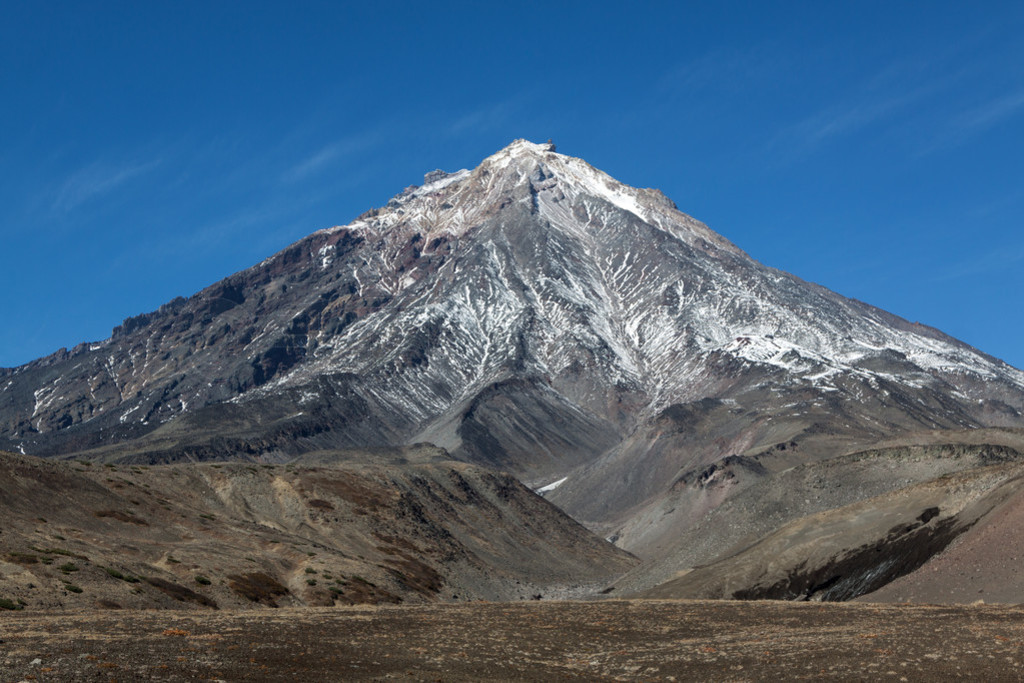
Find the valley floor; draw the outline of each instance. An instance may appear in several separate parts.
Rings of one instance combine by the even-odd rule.
[[[486,603],[346,608],[287,608],[255,611],[189,612],[156,610],[54,613],[3,612],[0,621],[0,681],[167,680],[558,680],[709,680],[728,681],[814,679],[921,681],[954,679],[1021,680],[1024,676],[1024,608],[1012,606],[948,606],[830,603],[663,601],[606,601],[585,603],[561,602]]]

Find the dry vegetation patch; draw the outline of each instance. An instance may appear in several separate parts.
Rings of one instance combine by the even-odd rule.
[[[275,578],[263,572],[255,572],[244,574],[229,575],[229,587],[238,594],[253,602],[265,604],[271,607],[277,607],[277,598],[289,594],[289,590]]]
[[[149,526],[148,522],[130,513],[126,513],[118,510],[100,510],[93,513],[96,518],[111,518],[123,522],[143,526]]]
[[[180,602],[193,602],[200,605],[214,609],[218,609],[217,603],[206,596],[196,592],[184,586],[156,577],[144,577],[145,582],[176,600]]]

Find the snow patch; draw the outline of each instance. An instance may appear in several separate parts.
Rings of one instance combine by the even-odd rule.
[[[535,493],[542,494],[552,491],[556,489],[560,486],[566,481],[567,481],[568,477],[565,477],[561,479],[546,485],[535,490]]]

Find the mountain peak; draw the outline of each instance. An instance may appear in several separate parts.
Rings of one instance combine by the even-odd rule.
[[[554,144],[550,142],[541,144],[535,143],[525,139],[517,139],[508,145],[485,159],[480,167],[498,171],[505,169],[522,169],[527,166],[533,167],[539,164],[552,159],[557,155]]]
[[[545,143],[535,143],[520,137],[495,154],[494,157],[505,155],[510,156],[537,155],[556,151],[556,146],[550,139]]]

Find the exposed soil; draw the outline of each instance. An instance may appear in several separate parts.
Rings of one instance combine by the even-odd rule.
[[[260,612],[129,611],[56,614],[5,613],[0,623],[0,681],[265,680],[397,680],[401,681],[540,680],[710,680],[725,681],[813,679],[927,681],[956,679],[1019,680],[1024,676],[1024,608],[1002,606],[911,606],[845,603],[606,601],[593,603],[548,602],[333,608],[289,608]]]

